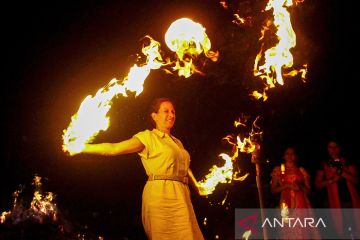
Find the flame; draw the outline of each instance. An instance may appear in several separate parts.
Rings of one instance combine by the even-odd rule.
[[[101,131],[105,131],[108,127],[110,122],[107,114],[111,107],[111,100],[116,94],[120,92],[120,86],[117,80],[113,78],[110,82],[107,87],[99,89],[94,97],[90,95],[83,100],[77,113],[71,117],[71,122],[66,130],[64,130],[63,137],[63,148],[64,152],[75,153],[81,152],[84,147],[85,147],[85,143],[89,142]]]
[[[19,195],[23,190],[23,188],[20,184],[20,189],[16,190],[12,195],[14,199],[13,202],[13,207],[12,211],[6,211],[2,212],[1,216],[0,217],[0,223],[4,223],[6,219],[6,218],[10,217],[13,212],[17,207],[17,200]]]
[[[41,185],[41,177],[35,175],[33,180],[33,184],[35,188],[34,194],[29,209],[24,210],[23,206],[18,204],[17,199],[19,195],[22,191],[22,188],[18,190],[13,193],[14,200],[13,205],[13,209],[10,211],[3,211],[0,218],[0,222],[3,223],[5,222],[7,218],[11,218],[15,224],[25,220],[28,218],[32,218],[40,223],[42,223],[45,217],[49,218],[53,221],[57,221],[57,209],[56,204],[52,201],[54,201],[54,196],[52,192],[47,192],[44,194],[42,194]]]
[[[211,51],[211,42],[207,35],[204,27],[200,24],[195,22],[190,19],[186,18],[182,18],[173,22],[168,29],[165,35],[165,41],[170,50],[176,53],[178,59],[177,60],[173,69],[178,72],[179,76],[183,76],[187,78],[195,72],[200,72],[193,63],[194,59],[203,52],[209,58],[214,61],[217,61],[218,56],[218,52]]]
[[[6,211],[2,212],[2,213],[0,217],[0,223],[4,223],[7,217],[10,216],[11,212],[12,211]]]
[[[229,190],[228,192],[227,190],[226,195],[222,202],[221,201],[221,205],[224,205],[228,197],[229,193]]]
[[[285,164],[281,164],[281,174],[285,174]]]
[[[260,52],[256,55],[254,66],[254,76],[260,77],[264,82],[265,86],[262,93],[255,91],[251,95],[257,99],[263,98],[264,102],[267,98],[266,91],[270,88],[274,88],[276,83],[284,85],[283,76],[293,76],[300,74],[303,81],[305,80],[307,69],[306,63],[303,68],[299,70],[293,70],[288,73],[283,73],[283,70],[290,69],[293,65],[293,57],[290,50],[296,46],[296,36],[291,24],[290,15],[286,8],[293,5],[293,0],[269,0],[269,1],[265,9],[266,11],[273,10],[274,20],[273,22],[267,21],[261,32],[261,36],[259,40],[263,40],[266,32],[272,24],[277,28],[276,35],[279,41],[275,46],[268,49],[264,52],[263,49],[265,44],[262,44]],[[259,66],[259,62],[264,58],[264,64]],[[302,0],[298,0],[296,3],[302,2]]]
[[[247,26],[249,27],[253,25],[253,20],[251,16],[243,17],[241,17],[238,13],[234,13],[236,14],[233,14],[234,18],[231,22],[239,26]]]
[[[306,79],[307,69],[308,65],[307,64],[303,64],[303,68],[298,70],[292,70],[292,71],[288,73],[284,73],[285,78],[286,77],[290,76],[288,77],[293,77],[299,74],[301,75],[301,78],[304,83]]]
[[[163,59],[160,53],[160,43],[156,41],[149,36],[145,36],[149,41],[148,45],[143,46],[142,52],[146,59],[145,63],[140,65],[134,64],[130,69],[128,74],[121,82],[114,78],[103,88],[99,89],[94,96],[89,95],[83,100],[77,113],[71,117],[71,121],[67,129],[63,131],[63,151],[72,155],[80,152],[85,148],[85,144],[90,142],[98,135],[100,131],[106,131],[110,124],[110,119],[107,115],[111,108],[113,97],[120,95],[127,97],[127,92],[133,92],[137,97],[143,90],[143,84],[151,71],[162,67],[168,65]],[[165,39],[166,43],[171,50],[176,52],[177,58],[174,69],[181,76],[188,77],[195,72],[199,72],[193,63],[194,59],[203,52],[206,56],[214,61],[217,61],[218,53],[210,50],[211,46],[210,40],[201,24],[196,23],[189,19],[183,18],[177,20],[171,24],[165,35]]]
[[[242,122],[241,122],[240,118],[239,120],[235,120],[234,123],[234,125],[236,128],[240,126],[246,127],[246,124]]]
[[[219,167],[215,165],[209,170],[210,172],[209,174],[205,176],[205,180],[198,182],[198,185],[204,194],[207,195],[211,194],[214,191],[217,184],[222,183],[227,183],[231,181],[232,180],[233,170],[233,165],[232,161],[237,157],[237,154],[231,157],[228,155],[224,153],[223,153],[219,155],[224,161],[225,159],[225,164],[221,167]]]
[[[228,9],[228,6],[226,1],[221,1],[219,2],[221,6],[225,9]]]
[[[269,88],[268,87],[264,87],[263,92],[261,93],[257,91],[253,91],[250,95],[257,100],[261,99],[262,97],[264,102],[265,101],[269,98],[268,97],[266,93]]]
[[[250,132],[248,137],[243,137],[243,138],[239,135],[236,136],[236,141],[234,141],[234,137],[231,135],[229,135],[223,138],[225,140],[230,144],[232,145],[241,152],[248,153],[252,153],[255,149],[256,145],[254,141],[253,140],[256,136],[261,135],[262,135],[262,131],[259,130],[261,129],[257,126],[257,122],[259,119],[259,115],[254,121],[252,125],[252,128]],[[234,122],[235,127],[237,127],[241,126],[246,127],[246,121],[249,119],[245,116],[243,116],[244,120],[244,122],[242,119],[236,120]]]
[[[240,10],[243,10],[238,7],[235,7],[241,5],[239,4],[230,4],[231,7],[229,7],[229,4],[225,1],[222,0],[218,2],[222,7],[224,9],[230,11],[233,17],[232,23],[238,26],[242,26],[251,27],[253,24],[253,20],[251,16],[245,16],[247,17],[241,16],[240,15]]]
[[[283,201],[280,207],[281,209],[281,214],[282,220],[283,218],[285,222],[288,222],[289,214],[289,210],[287,204],[284,202]]]
[[[30,207],[33,211],[34,215],[38,215],[40,216],[44,215],[49,216],[54,220],[52,221],[56,221],[57,217],[56,204],[53,203],[54,197],[54,196],[52,192],[48,192],[44,195],[41,194],[41,177],[35,175],[34,180],[35,190],[33,198]]]
[[[246,230],[242,236],[243,239],[248,240],[251,235],[251,230],[247,230],[247,232]]]
[[[162,58],[159,51],[160,43],[156,41],[149,36],[146,36],[150,41],[149,45],[143,47],[142,51],[146,58],[146,63],[140,66],[134,64],[130,69],[128,74],[121,83],[115,78],[110,81],[107,86],[98,90],[95,96],[88,95],[83,101],[77,113],[71,118],[71,122],[68,128],[64,130],[63,139],[63,150],[71,154],[81,152],[84,148],[86,143],[91,142],[100,131],[105,131],[109,126],[110,120],[107,114],[111,108],[112,100],[114,97],[120,94],[126,97],[127,95],[127,91],[134,92],[137,97],[143,90],[143,84],[152,69],[159,69],[163,64]]]
[[[236,13],[237,14],[233,14],[233,16],[236,18],[233,20],[233,24],[234,23],[238,25],[244,24],[246,20],[244,19],[246,18],[240,17],[240,15]]]
[[[240,171],[234,171],[234,163],[237,159],[240,152],[248,153],[252,153],[256,148],[256,144],[252,140],[255,136],[263,134],[262,133],[256,123],[260,117],[257,117],[253,122],[251,131],[248,137],[241,138],[239,134],[236,138],[236,141],[233,140],[233,136],[229,135],[224,138],[228,143],[234,147],[233,155],[230,157],[228,154],[222,153],[219,155],[225,162],[223,166],[219,167],[215,165],[209,170],[209,174],[206,175],[204,180],[198,182],[198,186],[201,190],[202,194],[207,195],[211,194],[219,183],[229,183],[233,180],[242,181],[248,176],[248,173],[242,176],[238,176]],[[234,122],[235,127],[242,126],[247,126],[246,123],[249,117],[242,117],[245,118],[245,122],[241,119]],[[224,201],[225,204],[226,197]]]

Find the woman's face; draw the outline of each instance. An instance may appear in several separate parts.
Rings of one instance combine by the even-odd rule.
[[[297,158],[297,156],[295,150],[292,148],[287,148],[284,154],[284,158],[285,162],[295,162]]]
[[[327,148],[328,148],[328,152],[331,158],[335,159],[339,158],[340,154],[340,149],[339,145],[335,142],[331,141],[333,142],[329,142]]]
[[[156,124],[156,127],[159,129],[165,129],[170,130],[174,125],[176,117],[174,107],[172,103],[168,101],[161,103],[159,109],[157,113],[152,113],[152,117]]]

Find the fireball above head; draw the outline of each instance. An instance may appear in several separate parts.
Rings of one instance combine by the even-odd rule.
[[[186,18],[182,18],[173,22],[168,29],[165,35],[165,41],[168,47],[174,52],[178,53],[186,49],[188,53],[192,54],[197,55],[203,52],[208,52],[211,47],[211,43],[205,31],[205,28],[200,24],[195,22],[190,19]]]

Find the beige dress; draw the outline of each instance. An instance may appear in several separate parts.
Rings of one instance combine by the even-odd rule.
[[[167,180],[154,180],[152,181],[147,181],[143,191],[142,200],[142,220],[145,231],[149,239],[158,240],[173,239],[190,240],[200,240],[204,239],[198,225],[191,201],[188,185],[179,181]],[[147,175],[162,175],[182,177],[187,176],[187,172],[190,164],[190,156],[178,139],[171,135],[166,134],[154,128],[152,131],[146,130],[135,135],[145,146],[144,150],[139,153]]]

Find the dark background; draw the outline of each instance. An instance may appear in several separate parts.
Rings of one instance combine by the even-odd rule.
[[[138,98],[116,98],[110,112],[111,124],[109,130],[98,135],[96,142],[114,142],[123,140],[146,128],[146,113],[151,99],[166,96],[175,99],[177,114],[177,122],[173,133],[180,138],[192,156],[192,170],[200,180],[213,164],[223,164],[216,156],[227,148],[220,139],[230,133],[234,133],[233,122],[242,112],[254,117],[261,115],[260,124],[264,133],[262,146],[264,159],[270,162],[262,166],[267,206],[274,206],[277,200],[267,193],[271,169],[280,162],[282,153],[287,145],[296,145],[302,163],[313,177],[320,161],[326,158],[326,139],[339,138],[349,159],[356,160],[358,109],[357,71],[355,50],[358,44],[355,34],[358,30],[353,7],[344,2],[308,0],[292,10],[292,23],[297,36],[297,46],[293,51],[296,67],[308,62],[309,68],[306,84],[297,78],[285,79],[285,85],[269,91],[269,101],[263,102],[250,100],[248,94],[254,85],[251,71],[255,57],[260,47],[258,41],[261,25],[267,15],[260,11],[266,6],[266,1],[231,1],[233,9],[225,10],[215,1],[110,1],[80,1],[20,2],[6,3],[1,9],[3,61],[1,101],[2,105],[1,123],[2,135],[0,166],[0,211],[10,209],[12,200],[11,194],[20,183],[30,186],[33,175],[38,174],[45,178],[45,189],[56,194],[59,208],[69,219],[108,239],[127,236],[131,239],[142,239],[141,212],[141,195],[146,176],[138,156],[103,157],[84,155],[68,157],[61,152],[62,132],[86,95],[93,94],[115,76],[119,79],[125,76],[141,47],[141,38],[148,34],[160,42],[165,53],[171,55],[164,42],[163,37],[170,23],[181,17],[189,17],[205,26],[213,47],[221,53],[217,64],[207,60],[201,68],[205,76],[195,75],[188,79],[166,74],[162,71],[153,71],[145,82],[145,90]],[[233,208],[258,207],[254,168],[248,156],[242,156],[238,163],[239,167],[252,175],[243,182],[220,186],[216,192],[206,200],[194,194],[193,202],[201,228],[207,238],[213,238],[217,234],[224,238],[233,236]],[[231,13],[237,6],[241,6],[240,13],[253,16],[253,27],[239,27],[231,23]],[[225,195],[229,191],[227,206],[216,205]],[[313,192],[312,199],[317,207],[316,195],[320,193]],[[208,225],[202,225],[203,218],[208,217]]]

